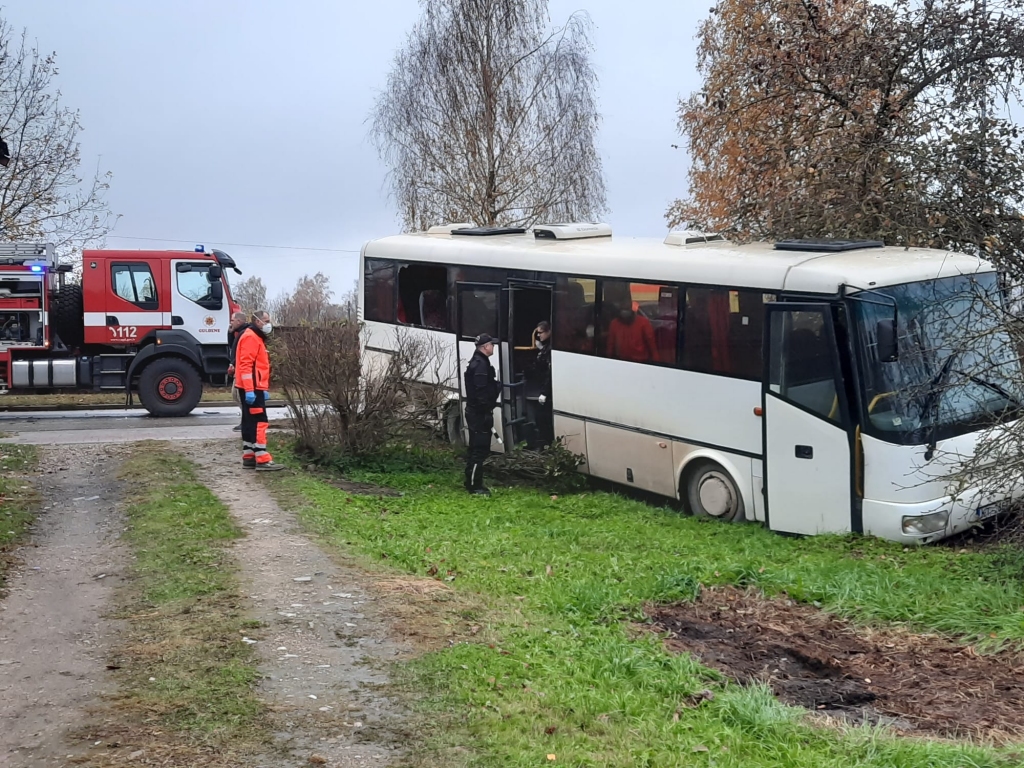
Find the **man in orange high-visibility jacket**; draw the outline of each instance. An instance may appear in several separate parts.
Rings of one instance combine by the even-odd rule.
[[[235,384],[238,389],[242,408],[243,467],[264,471],[283,469],[281,465],[275,464],[267,450],[266,439],[268,424],[266,409],[270,379],[270,363],[265,341],[273,329],[269,312],[260,311],[253,314],[252,321],[238,339],[235,351]]]

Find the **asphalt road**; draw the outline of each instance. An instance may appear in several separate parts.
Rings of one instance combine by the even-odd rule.
[[[188,416],[177,418],[154,418],[142,409],[82,411],[57,411],[25,413],[0,413],[0,443],[55,445],[134,442],[145,440],[186,440],[230,438],[239,436],[232,428],[239,423],[239,409],[234,406],[222,407],[200,407]],[[284,407],[268,409],[268,419],[273,420],[287,418],[288,412]]]

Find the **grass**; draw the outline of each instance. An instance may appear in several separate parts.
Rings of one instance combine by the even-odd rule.
[[[692,599],[701,584],[740,584],[789,595],[860,622],[931,630],[990,647],[1024,642],[1024,561],[1019,554],[966,553],[940,547],[904,549],[891,543],[849,537],[783,538],[755,526],[705,522],[609,493],[589,492],[558,497],[523,488],[500,488],[488,500],[464,495],[454,463],[415,451],[348,474],[350,479],[392,486],[404,492],[403,498],[354,497],[302,474],[275,479],[283,498],[304,499],[303,519],[331,541],[362,554],[366,561],[425,576],[435,573],[455,587],[483,597],[492,609],[471,619],[484,625],[481,638],[426,655],[408,668],[410,686],[425,690],[422,764],[624,766],[714,765],[719,766],[1006,766],[1019,764],[1020,757],[986,746],[900,739],[872,729],[828,729],[810,726],[802,711],[778,704],[767,689],[731,686],[687,656],[667,654],[656,639],[630,629],[644,602]],[[713,701],[688,707],[689,696],[707,687],[717,692]]]
[[[188,764],[204,753],[203,764],[220,765],[261,742],[264,723],[264,708],[253,691],[258,675],[253,652],[241,640],[250,623],[246,621],[227,544],[241,535],[226,509],[195,477],[189,462],[150,443],[124,463],[121,477],[135,489],[129,500],[127,538],[135,557],[133,578],[129,582],[122,616],[128,623],[127,638],[117,654],[119,685],[118,707],[124,727],[131,729],[134,719],[146,716],[151,729],[130,733],[121,740],[138,744],[154,726],[159,726],[146,749],[166,753],[174,743],[160,729],[174,731],[195,750],[174,764]]]
[[[37,454],[34,446],[0,445],[0,587],[2,587],[7,560],[6,554],[24,535],[34,518],[39,496],[24,475],[34,470],[37,460]]]

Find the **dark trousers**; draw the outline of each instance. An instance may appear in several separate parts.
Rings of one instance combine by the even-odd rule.
[[[494,421],[492,411],[475,409],[467,407],[466,412],[466,419],[469,432],[469,441],[465,474],[465,486],[467,490],[483,489],[483,471],[484,463],[490,453],[491,438]]]
[[[255,391],[255,400],[251,405],[246,403],[244,390],[239,389],[242,413],[241,428],[241,433],[243,444],[243,460],[256,461],[263,463],[270,461],[269,455],[266,450],[266,434],[268,421],[264,399],[264,391]]]
[[[527,417],[535,426],[535,432],[532,436],[530,448],[537,449],[552,445],[554,440],[553,407],[550,398],[543,404],[535,399],[527,399]]]

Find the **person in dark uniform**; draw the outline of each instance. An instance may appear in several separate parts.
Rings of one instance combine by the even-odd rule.
[[[475,339],[476,349],[465,372],[466,420],[469,433],[469,442],[465,475],[465,488],[471,493],[477,495],[490,495],[483,483],[483,465],[490,452],[492,430],[494,426],[493,409],[497,406],[501,393],[501,386],[494,369],[488,359],[494,353],[494,339],[485,333]]]
[[[533,374],[538,390],[535,420],[538,432],[538,438],[542,447],[549,447],[554,441],[553,411],[551,399],[552,394],[551,373],[551,327],[549,321],[541,321],[536,328],[535,345],[537,352],[533,369]]]

